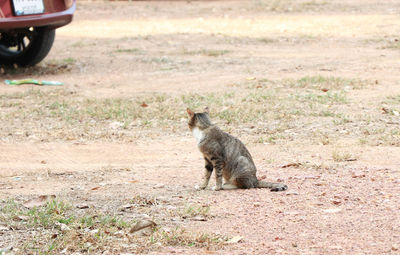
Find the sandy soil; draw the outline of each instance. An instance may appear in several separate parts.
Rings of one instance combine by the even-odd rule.
[[[232,237],[239,236],[244,238],[239,242],[208,250],[184,246],[157,247],[146,252],[157,254],[182,253],[255,254],[400,254],[400,148],[395,146],[345,145],[358,158],[342,162],[332,159],[332,154],[338,145],[288,144],[247,144],[259,170],[258,175],[268,180],[284,182],[290,187],[286,192],[272,193],[267,190],[197,191],[193,187],[201,181],[203,161],[188,130],[184,133],[169,133],[165,130],[155,137],[141,138],[134,141],[51,141],[41,142],[4,140],[0,145],[0,198],[23,200],[37,196],[54,194],[78,204],[83,203],[108,212],[114,212],[130,219],[138,216],[136,211],[120,211],[121,207],[137,195],[156,198],[161,202],[149,211],[162,227],[183,227],[192,231]],[[232,85],[257,77],[272,79],[296,79],[309,75],[346,77],[377,81],[376,86],[349,91],[348,96],[353,102],[366,103],[388,96],[400,94],[398,79],[400,64],[400,46],[390,46],[398,40],[400,20],[398,14],[400,6],[396,1],[364,1],[282,1],[276,1],[276,8],[262,1],[146,2],[79,2],[74,23],[58,30],[55,45],[48,57],[41,65],[60,64],[73,60],[68,70],[53,73],[44,71],[36,78],[64,81],[68,90],[83,98],[131,97],[161,92],[176,96],[192,93],[218,92],[236,89]],[[210,217],[203,221],[177,219],[166,211],[179,209],[189,204],[210,206]],[[0,96],[33,89],[29,86],[11,87],[0,85]],[[15,245],[15,241],[8,238],[10,231],[0,232],[0,248]],[[220,57],[191,53],[205,50],[227,51]],[[28,73],[6,73],[0,78],[23,78],[28,74],[36,75],[35,71]],[[43,87],[38,89],[48,91],[54,88]],[[1,125],[6,126],[8,121],[3,119]]]

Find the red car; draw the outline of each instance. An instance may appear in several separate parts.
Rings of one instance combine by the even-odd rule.
[[[0,0],[0,65],[11,65],[15,63],[21,66],[31,66],[36,64],[43,60],[49,52],[53,44],[55,36],[55,29],[62,26],[66,25],[72,21],[73,16],[76,6],[76,0]]]

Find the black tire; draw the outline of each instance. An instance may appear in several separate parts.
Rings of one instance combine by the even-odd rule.
[[[49,52],[53,44],[55,37],[55,29],[41,28],[30,28],[27,29],[9,32],[1,32],[0,49],[0,64],[9,65],[17,64],[19,66],[34,66],[45,58]]]

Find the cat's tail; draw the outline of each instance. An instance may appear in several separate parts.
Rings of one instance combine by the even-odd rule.
[[[284,191],[288,189],[288,186],[284,184],[280,183],[275,183],[262,181],[258,181],[258,188],[268,188],[273,192]]]

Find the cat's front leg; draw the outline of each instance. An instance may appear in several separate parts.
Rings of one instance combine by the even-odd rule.
[[[203,178],[203,182],[201,186],[200,185],[200,189],[205,189],[208,185],[209,181],[213,171],[213,166],[211,162],[207,159],[205,157],[205,169]]]
[[[222,189],[222,181],[223,171],[224,163],[222,159],[218,158],[211,158],[211,161],[215,170],[216,182],[215,190],[218,191]]]

